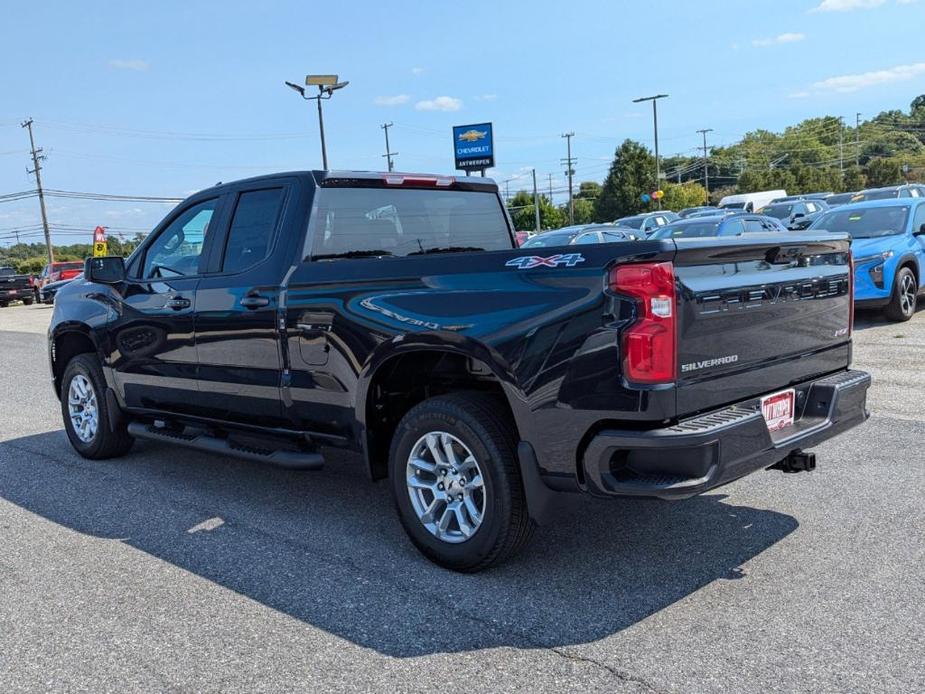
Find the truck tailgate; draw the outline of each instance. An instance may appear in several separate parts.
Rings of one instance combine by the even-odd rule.
[[[808,379],[846,368],[850,361],[850,315],[852,308],[848,238],[842,235],[811,233],[763,234],[725,239],[676,240],[677,254],[674,262],[679,294],[677,415],[682,417],[784,388]]]

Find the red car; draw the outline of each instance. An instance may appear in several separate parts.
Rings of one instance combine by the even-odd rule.
[[[41,273],[34,283],[34,288],[36,292],[42,287],[51,282],[62,280],[72,279],[84,271],[84,261],[63,261],[51,263],[46,265]]]

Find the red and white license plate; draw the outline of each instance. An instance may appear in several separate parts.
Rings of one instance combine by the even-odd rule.
[[[793,425],[794,421],[795,401],[795,392],[793,388],[766,396],[761,399],[761,410],[769,431],[774,432]]]

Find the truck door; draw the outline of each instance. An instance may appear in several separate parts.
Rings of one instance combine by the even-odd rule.
[[[174,214],[155,232],[152,240],[127,268],[127,281],[114,309],[111,327],[114,378],[128,406],[149,409],[161,409],[193,414],[198,403],[197,358],[194,340],[194,314],[196,307],[196,291],[221,212],[223,197],[195,200]]]
[[[280,229],[290,188],[285,179],[266,179],[258,184],[233,191],[229,201],[229,223],[223,237],[216,243],[208,272],[203,276],[198,289],[195,327],[201,397],[212,417],[228,421],[272,426],[281,424],[280,389],[283,363],[277,321],[282,279],[286,271],[284,257],[289,251],[280,240]]]

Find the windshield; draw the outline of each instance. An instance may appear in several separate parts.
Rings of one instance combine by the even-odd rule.
[[[887,206],[862,209],[848,209],[832,211],[824,214],[811,228],[832,232],[845,232],[850,234],[852,238],[869,238],[893,235],[902,233],[905,229],[909,211],[909,206]]]
[[[746,204],[745,202],[736,202],[734,203],[728,203],[721,205],[721,209],[744,209]]]
[[[842,194],[838,194],[827,197],[825,201],[829,206],[833,206],[847,203],[851,200],[855,193],[844,193]]]
[[[317,259],[352,258],[380,256],[408,256],[438,253],[501,250],[515,248],[500,200],[495,192],[396,188],[321,188],[317,215],[312,215],[314,226],[312,257]]]
[[[697,223],[670,225],[660,228],[650,235],[649,239],[691,238],[711,237],[717,235],[719,224],[718,222],[699,222]]]
[[[769,216],[774,217],[781,220],[789,218],[793,209],[793,204],[776,204],[760,209],[759,213]]]
[[[13,269],[9,267],[0,267],[0,276],[5,276],[14,275],[15,273]]]
[[[573,237],[573,233],[555,233],[547,232],[533,237],[523,244],[521,247],[525,248],[534,247],[545,247],[569,245],[570,241]]]
[[[626,217],[618,220],[614,223],[620,226],[627,227],[635,229],[640,229],[644,221],[644,217]]]

